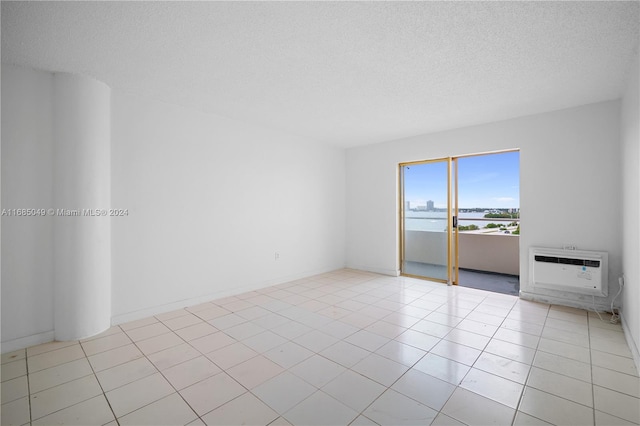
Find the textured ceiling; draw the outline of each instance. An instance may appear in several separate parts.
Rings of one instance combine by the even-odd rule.
[[[291,132],[340,146],[354,146],[618,98],[639,36],[639,2],[10,2],[2,1],[2,62],[44,69],[85,74],[99,79],[113,88]]]

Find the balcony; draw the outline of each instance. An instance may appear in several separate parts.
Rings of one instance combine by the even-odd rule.
[[[511,294],[517,294],[519,289],[519,235],[507,234],[502,231],[482,229],[478,231],[459,231],[459,251],[460,285]],[[444,276],[446,272],[446,266],[447,261],[446,244],[447,232],[407,230],[405,234],[405,258],[410,274],[433,276]]]

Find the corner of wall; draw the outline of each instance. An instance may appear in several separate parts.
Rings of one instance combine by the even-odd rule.
[[[621,314],[622,326],[626,342],[632,354],[634,362],[638,371],[640,371],[640,350],[637,342],[634,338],[633,334],[629,327],[629,326],[623,314],[622,316]]]
[[[621,303],[621,314],[625,336],[633,354],[636,366],[640,371],[640,356],[637,351],[640,346],[640,266],[638,262],[640,255],[640,230],[638,226],[638,212],[640,208],[640,111],[639,103],[640,81],[640,69],[638,51],[636,46],[635,56],[628,72],[628,77],[622,101],[620,131],[622,150],[621,154],[622,194],[622,234],[623,256],[622,269],[625,279]]]

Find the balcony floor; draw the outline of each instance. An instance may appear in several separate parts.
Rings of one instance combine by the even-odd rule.
[[[504,294],[515,295],[519,295],[519,276],[482,271],[464,269],[460,269],[459,274],[459,286],[478,289]],[[446,267],[442,265],[438,265],[416,262],[406,262],[405,268],[404,272],[411,275],[427,277],[446,277]]]
[[[519,282],[519,276],[480,271],[460,269],[459,276],[460,286],[478,289],[499,293],[519,296],[519,291],[520,287]]]

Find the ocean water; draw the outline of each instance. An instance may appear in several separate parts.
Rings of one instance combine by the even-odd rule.
[[[408,211],[406,214],[405,230],[437,231],[445,231],[447,226],[447,212],[428,212]],[[477,220],[484,218],[485,213],[481,212],[473,212],[469,213],[460,213],[458,224],[461,226],[467,226],[474,224],[480,228],[484,228],[487,224],[492,223],[507,225],[514,221],[511,219],[503,219]]]

